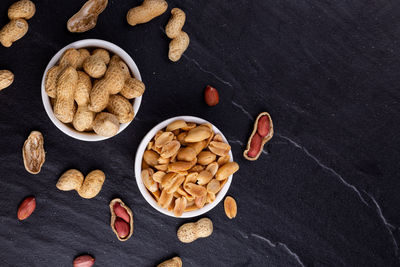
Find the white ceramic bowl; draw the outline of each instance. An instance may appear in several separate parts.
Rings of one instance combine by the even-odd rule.
[[[47,114],[56,127],[66,134],[76,139],[87,141],[99,141],[111,138],[98,135],[93,132],[79,132],[72,127],[59,121],[54,115],[50,100],[45,91],[45,79],[47,71],[52,67],[57,64],[64,51],[70,48],[103,48],[117,55],[125,62],[136,79],[141,80],[139,69],[133,60],[123,49],[112,43],[103,40],[95,39],[85,39],[70,44],[66,46],[53,56],[46,68],[42,78],[41,91],[43,104]],[[135,117],[138,113],[142,98],[141,96],[134,99],[133,106]],[[131,122],[121,124],[117,134],[123,131]]]
[[[167,210],[160,207],[150,193],[146,188],[142,180],[141,175],[141,165],[144,153],[148,144],[158,131],[164,128],[169,124],[174,121],[179,120],[183,120],[187,122],[194,122],[198,124],[210,123],[203,119],[197,117],[191,116],[178,116],[166,120],[160,123],[150,130],[143,139],[140,144],[138,148],[136,153],[135,164],[135,171],[136,181],[140,191],[143,196],[148,203],[155,209],[164,214],[174,217],[176,217],[173,212]],[[225,196],[231,184],[233,175],[230,175],[228,180],[223,187],[217,194],[215,199],[211,204],[206,204],[203,208],[196,210],[188,212],[184,212],[181,216],[176,218],[189,218],[198,216],[203,214],[209,211],[215,207]],[[225,137],[221,131],[216,127],[212,124],[214,133],[222,136],[224,142],[229,143]],[[231,150],[229,154],[231,158],[231,161],[233,161],[233,156]]]

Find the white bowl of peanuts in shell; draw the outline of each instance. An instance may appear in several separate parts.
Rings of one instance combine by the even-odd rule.
[[[134,61],[123,49],[112,43],[97,39],[86,39],[69,44],[58,52],[50,61],[43,75],[41,90],[43,104],[50,119],[59,130],[74,138],[85,141],[98,141],[107,139],[123,131],[132,121],[139,110],[145,86],[141,80],[140,72]]]
[[[173,217],[186,218],[196,217],[213,209],[225,196],[232,181],[233,173],[239,169],[239,165],[234,162],[230,146],[221,131],[206,120],[191,116],[181,116],[168,119],[160,123],[150,130],[138,147],[135,160],[135,173],[137,184],[142,195],[151,206],[160,212]]]

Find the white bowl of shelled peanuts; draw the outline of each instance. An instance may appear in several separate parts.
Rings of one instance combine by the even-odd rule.
[[[132,121],[138,113],[145,87],[142,81],[138,67],[133,60],[123,49],[112,43],[103,40],[93,39],[86,39],[69,44],[62,49],[52,58],[47,66],[42,79],[41,90],[43,104],[47,114],[56,127],[66,134],[76,139],[87,141],[98,141],[107,139],[123,131]]]
[[[224,198],[231,184],[233,175],[239,168],[238,164],[234,162],[230,146],[226,138],[219,129],[204,119],[191,116],[180,116],[168,119],[160,123],[148,132],[138,147],[135,160],[135,174],[137,184],[142,195],[151,206],[160,212],[173,217],[186,218],[196,217],[211,210]]]

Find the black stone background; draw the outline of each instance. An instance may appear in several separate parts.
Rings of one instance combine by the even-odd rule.
[[[178,254],[188,266],[399,266],[400,219],[399,200],[399,155],[400,7],[400,1],[377,0],[329,1],[277,0],[169,1],[168,12],[146,24],[130,27],[125,20],[126,11],[141,2],[137,0],[111,1],[94,29],[81,35],[67,32],[66,21],[80,8],[84,1],[36,0],[37,13],[29,22],[29,33],[10,48],[0,47],[0,69],[11,69],[15,74],[15,83],[0,94],[0,266],[70,266],[74,257],[82,253],[91,253],[96,259],[96,266],[152,266]],[[238,205],[238,217],[232,221],[227,218],[221,204],[206,215],[214,221],[214,234],[190,244],[181,244],[176,237],[176,230],[181,224],[193,220],[171,218],[159,213],[146,203],[136,186],[133,163],[137,146],[146,133],[160,121],[178,115],[195,115],[208,120],[220,128],[230,141],[235,159],[240,165],[240,171],[236,174],[228,194],[236,198]],[[40,91],[43,72],[51,57],[60,49],[71,42],[86,38],[97,38],[111,41],[126,50],[136,62],[147,87],[140,110],[134,121],[123,133],[106,141],[91,143],[76,140],[62,133],[51,123],[43,108]],[[96,168],[103,169],[107,177],[101,193],[94,199],[86,200],[79,197],[76,192],[60,192],[55,186],[59,176],[68,168],[76,168],[86,173]],[[258,161],[250,162],[243,159],[242,153],[253,124],[252,119],[263,111],[269,111],[275,124],[275,135]],[[171,63],[167,57],[169,40],[162,31],[169,18],[169,12],[172,7],[180,7],[187,13],[187,21],[183,29],[190,35],[191,43],[183,58],[177,63]],[[135,224],[134,236],[127,242],[119,242],[110,228],[109,201],[118,195],[133,209]],[[24,170],[21,153],[23,142],[32,130],[40,130],[45,136],[46,161],[39,175],[32,175]],[[27,221],[19,222],[15,216],[20,200],[29,195],[36,195],[37,209]],[[221,98],[218,106],[211,108],[206,106],[202,98],[203,90],[208,83],[218,88]],[[0,6],[0,25],[7,23],[7,8],[14,0],[2,0]]]

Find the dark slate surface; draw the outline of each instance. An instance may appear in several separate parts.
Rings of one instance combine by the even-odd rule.
[[[110,0],[95,29],[83,34],[70,34],[66,28],[66,22],[80,7],[84,1],[37,0],[37,14],[29,22],[29,33],[10,48],[0,48],[0,67],[15,72],[15,83],[0,93],[0,266],[70,266],[74,257],[82,253],[89,253],[96,257],[96,266],[154,266],[165,259],[178,254],[186,266],[399,266],[400,219],[399,140],[400,2],[387,0],[321,1],[169,1],[169,10],[174,7],[183,8],[188,16],[184,29],[191,36],[191,43],[182,60],[175,64],[167,61],[168,39],[162,31],[170,15],[166,14],[144,25],[130,27],[125,20],[126,11],[141,1],[122,1]],[[235,176],[229,192],[238,201],[238,217],[232,221],[226,218],[221,204],[206,215],[214,221],[215,230],[211,237],[184,245],[176,239],[176,228],[190,220],[170,218],[159,213],[147,204],[136,186],[133,164],[136,149],[143,136],[158,122],[176,115],[195,115],[209,120],[222,130],[232,145],[234,156],[242,168]],[[111,41],[125,49],[137,63],[147,87],[140,111],[134,121],[123,133],[107,141],[92,143],[75,140],[62,133],[51,123],[44,110],[40,95],[42,74],[48,62],[57,51],[71,42],[86,38],[97,38]],[[59,175],[69,168],[76,168],[86,173],[95,168],[101,168],[107,176],[103,189],[95,199],[84,200],[74,192],[59,192],[55,186]],[[270,112],[274,121],[276,133],[258,162],[248,162],[243,159],[242,152],[253,123],[252,119],[262,111]],[[134,237],[127,242],[119,242],[109,227],[108,201],[118,195],[133,209],[135,221]],[[44,134],[47,159],[39,175],[31,175],[23,168],[21,146],[31,130],[39,130]],[[38,208],[28,220],[20,223],[16,217],[17,206],[26,195],[36,195]],[[206,107],[202,99],[203,88],[210,83],[220,91],[221,103],[213,108]],[[6,11],[12,0],[2,0],[0,7],[0,24],[7,23]]]

